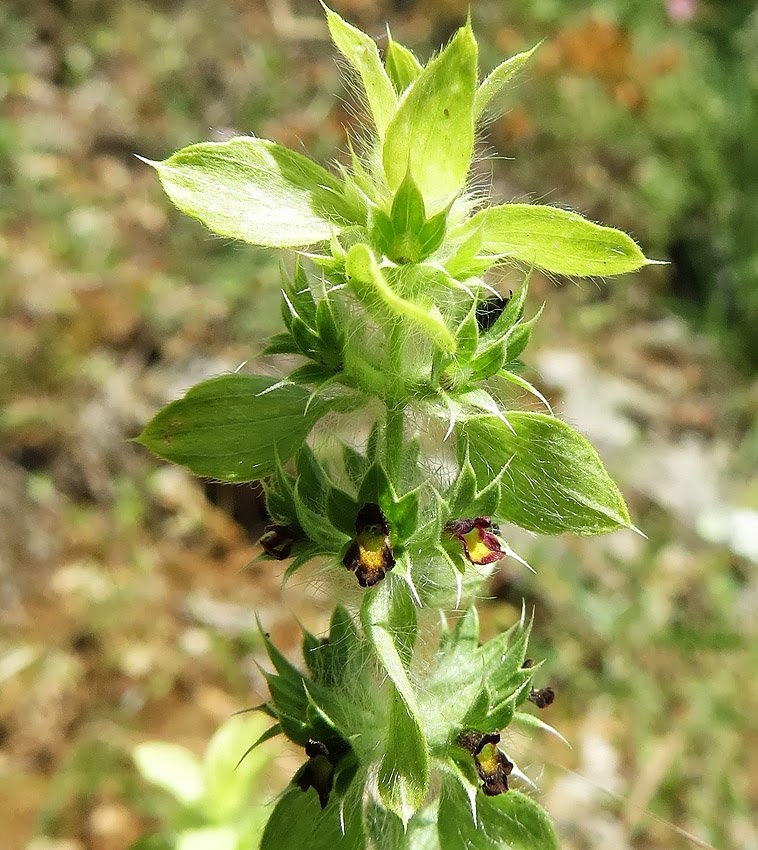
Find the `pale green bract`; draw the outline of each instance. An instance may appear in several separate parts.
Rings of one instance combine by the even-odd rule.
[[[474,128],[472,106],[476,84],[477,62],[477,44],[469,27],[462,27],[439,56],[426,65],[407,91],[388,127],[382,151],[384,170],[390,189],[396,191],[409,171],[422,194],[429,217],[446,207],[463,188],[469,170],[473,152]]]
[[[336,13],[325,7],[328,25],[333,42],[359,76],[364,88],[379,140],[384,138],[386,129],[395,111],[396,105],[396,97],[393,85],[383,65],[375,42],[366,34],[346,22]]]
[[[515,55],[502,63],[490,72],[478,88],[475,95],[473,111],[475,119],[479,119],[491,101],[525,66],[539,45],[530,50]]]
[[[466,223],[464,230],[465,235],[477,233],[481,236],[480,251],[503,256],[506,260],[529,268],[533,266],[548,272],[569,276],[610,276],[637,270],[649,262],[634,241],[623,232],[591,222],[577,213],[547,206],[524,204],[507,204],[481,210]]]
[[[208,229],[220,235],[267,247],[302,247],[327,240],[351,222],[353,214],[343,195],[343,185],[339,180],[310,159],[272,141],[238,136],[226,142],[197,144],[184,148],[162,162],[145,161],[156,169],[164,189],[175,205],[186,214],[201,221]]]

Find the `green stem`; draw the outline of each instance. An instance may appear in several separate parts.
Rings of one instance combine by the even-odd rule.
[[[401,479],[403,474],[402,461],[405,440],[404,427],[404,403],[391,404],[388,400],[385,430],[386,454],[386,467],[389,478],[396,490],[400,490]]]

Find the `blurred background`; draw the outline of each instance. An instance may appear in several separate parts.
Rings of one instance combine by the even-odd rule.
[[[307,151],[322,162],[344,155],[344,129],[356,121],[316,0],[6,0],[0,6],[0,822],[0,848],[48,850],[249,848],[272,800],[298,765],[298,757],[272,741],[235,772],[232,766],[266,724],[253,715],[229,716],[266,698],[254,611],[281,645],[298,654],[297,618],[317,633],[326,625],[326,603],[306,581],[281,594],[279,564],[250,564],[263,520],[258,490],[207,484],[156,461],[130,441],[156,409],[197,381],[257,356],[263,336],[279,328],[277,257],[214,237],[170,207],[152,172],[131,154],[160,159],[190,142],[249,132]],[[489,634],[512,623],[524,599],[537,610],[532,656],[547,659],[538,684],[555,686],[557,702],[540,715],[570,739],[573,750],[549,737],[509,738],[506,745],[532,775],[568,849],[693,848],[758,848],[758,181],[758,10],[748,0],[473,0],[471,7],[484,70],[545,38],[530,67],[504,97],[480,149],[497,198],[562,204],[633,234],[648,255],[670,263],[606,283],[534,279],[529,309],[548,302],[528,356],[533,379],[563,416],[594,441],[648,539],[626,532],[596,539],[538,539],[504,532],[539,573],[537,577],[508,562],[495,578],[483,614]],[[466,18],[467,0],[333,0],[334,9],[382,41],[385,25],[424,60]]]

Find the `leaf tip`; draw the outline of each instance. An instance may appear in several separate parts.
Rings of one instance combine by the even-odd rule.
[[[132,155],[139,160],[147,165],[156,169],[160,166],[161,162],[151,160],[136,153]]]

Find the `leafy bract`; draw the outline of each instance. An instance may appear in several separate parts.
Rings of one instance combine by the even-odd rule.
[[[489,798],[479,793],[476,798],[477,824],[473,821],[469,799],[461,783],[448,778],[443,785],[438,817],[438,830],[440,850],[491,850],[496,847],[502,850],[558,850],[558,840],[547,813],[531,798],[515,790]]]
[[[475,94],[473,111],[475,119],[479,118],[489,103],[511,80],[525,65],[539,45],[530,50],[515,55],[497,66],[484,80],[479,86]]]
[[[564,422],[545,414],[507,411],[507,424],[495,416],[473,417],[460,425],[460,432],[468,441],[469,455],[480,485],[498,475],[504,467],[500,502],[496,514],[498,519],[538,533],[551,534],[570,532],[583,535],[608,532],[631,525],[626,505],[616,486],[606,471],[596,451],[584,437]]]
[[[472,108],[477,75],[477,45],[469,26],[461,28],[440,55],[426,65],[408,90],[387,129],[382,153],[384,169],[390,189],[396,191],[409,171],[423,196],[428,216],[442,210],[463,187],[473,154],[474,124]]]
[[[381,61],[376,44],[371,37],[346,22],[336,13],[325,7],[330,34],[335,45],[359,76],[363,85],[379,139],[384,138],[386,128],[395,111],[396,95],[391,81]]]
[[[608,276],[634,271],[649,263],[635,242],[626,234],[618,230],[593,223],[577,213],[535,204],[507,204],[484,209],[474,215],[465,226],[464,234],[480,232],[481,238],[481,251],[506,256],[507,260],[527,266],[534,266],[549,272],[570,276]]]
[[[422,66],[412,51],[393,39],[388,28],[385,64],[389,76],[396,90],[400,94],[421,74]]]
[[[296,452],[319,416],[317,403],[305,413],[310,391],[296,385],[283,385],[266,393],[277,381],[259,375],[229,374],[210,379],[191,388],[184,397],[169,404],[157,413],[136,440],[159,457],[189,468],[194,474],[231,482],[243,482],[257,480],[274,473],[277,457],[284,461]]]
[[[340,802],[336,794],[332,794],[327,807],[322,810],[316,793],[311,789],[305,792],[296,787],[290,787],[278,801],[267,823],[260,846],[261,850],[333,850],[363,850],[366,846],[360,808],[357,800],[352,800],[352,806],[345,805],[341,817]],[[341,828],[344,822],[344,834]]]
[[[422,804],[428,790],[430,775],[430,760],[428,746],[421,724],[416,695],[406,670],[415,637],[416,625],[415,609],[402,583],[387,579],[366,595],[361,610],[361,620],[364,632],[380,663],[391,681],[391,704],[384,741],[384,751],[379,768],[379,793],[384,805],[406,824]]]
[[[327,240],[353,220],[354,214],[343,195],[343,184],[321,166],[304,156],[272,141],[249,137],[237,137],[221,143],[202,143],[183,148],[161,163],[143,160],[154,167],[168,196],[181,211],[198,220],[215,233],[261,246],[278,247],[300,247]]]
[[[386,314],[405,318],[420,327],[443,350],[450,352],[455,351],[455,338],[445,323],[438,307],[430,302],[420,303],[400,296],[390,283],[367,244],[360,243],[355,245],[349,250],[345,266],[351,288],[358,298],[371,309],[380,311]]]
[[[379,766],[378,779],[379,796],[384,806],[396,815],[406,824],[423,803],[429,784],[429,755],[426,739],[417,717],[411,711],[397,690],[393,686],[393,700],[390,707],[388,724],[383,743],[384,752]]]

